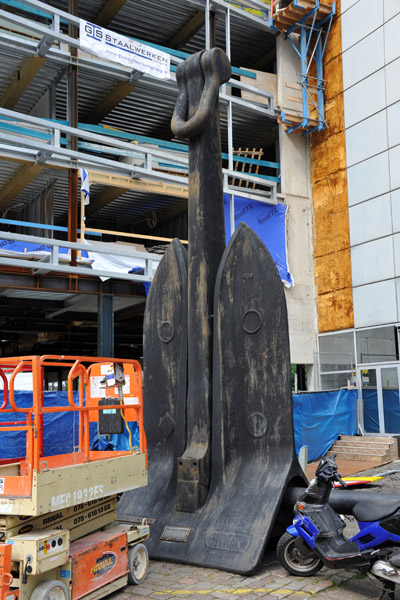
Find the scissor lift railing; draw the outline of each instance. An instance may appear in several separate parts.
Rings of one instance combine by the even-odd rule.
[[[121,359],[47,355],[43,356],[29,356],[0,359],[0,376],[4,383],[4,399],[0,409],[0,432],[13,432],[17,435],[26,434],[26,457],[0,460],[0,514],[10,514],[39,515],[122,492],[147,483],[147,452],[143,424],[142,397],[142,372],[138,361]],[[122,403],[114,387],[103,390],[102,395],[115,399],[115,404],[108,403],[106,411],[120,411],[125,421],[137,421],[139,433],[139,446],[128,450],[93,450],[90,446],[90,422],[98,420],[98,413],[106,408],[99,404],[99,398],[91,393],[91,379],[102,365],[106,369],[117,363],[122,364],[130,376],[128,393],[122,393]],[[78,413],[78,442],[73,452],[45,457],[43,450],[44,415],[68,412]],[[68,368],[68,404],[60,406],[44,406],[44,371],[46,367]],[[14,391],[16,376],[27,369],[32,371],[32,406],[26,408],[18,407]],[[21,414],[21,419],[13,421],[1,421],[1,415],[7,413]],[[76,404],[73,392],[73,382],[78,378],[78,398]],[[129,398],[134,398],[136,402],[124,402]],[[5,371],[11,373],[8,383]]]

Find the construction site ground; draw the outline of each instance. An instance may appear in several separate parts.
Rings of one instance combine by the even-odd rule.
[[[371,576],[367,577],[345,570],[329,570],[324,568],[314,576],[305,578],[291,576],[279,565],[273,548],[269,548],[261,564],[255,573],[246,576],[193,566],[155,561],[151,559],[147,579],[139,586],[128,586],[109,596],[109,600],[135,600],[139,599],[158,600],[181,598],[186,600],[227,599],[241,598],[245,600],[287,598],[291,600],[305,600],[312,598],[319,600],[359,600],[378,599],[381,592],[380,583]],[[387,464],[368,463],[357,461],[338,461],[339,472],[342,476],[362,473],[368,475],[400,469],[400,459]],[[400,472],[385,476],[385,478],[363,489],[400,494]],[[313,476],[317,463],[308,466],[307,473],[309,478]],[[351,536],[355,526],[350,519],[346,533]],[[395,593],[395,600],[400,600],[400,585]]]

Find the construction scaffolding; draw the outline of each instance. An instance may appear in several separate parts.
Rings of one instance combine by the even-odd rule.
[[[298,82],[286,84],[301,93],[301,97],[288,97],[292,101],[301,104],[301,112],[283,112],[278,120],[289,134],[293,132],[307,136],[316,131],[323,131],[327,126],[325,115],[325,101],[326,81],[323,76],[323,59],[333,18],[336,12],[336,2],[323,3],[318,0],[274,0],[272,6],[272,23],[280,31],[284,32],[292,47],[300,59],[300,70],[297,74]],[[299,45],[296,38],[293,34],[297,34],[299,38]]]
[[[280,164],[275,145],[278,138],[277,120],[279,113],[274,104],[275,91],[259,83],[255,69],[273,71],[276,33],[271,26],[271,4],[262,0],[245,0],[233,3],[222,0],[179,0],[165,12],[152,0],[119,2],[52,0],[47,4],[38,0],[4,0],[0,10],[0,54],[3,69],[0,78],[0,276],[0,304],[12,306],[11,298],[18,294],[21,306],[30,299],[40,305],[56,300],[50,314],[80,317],[71,322],[88,324],[97,317],[99,326],[112,319],[115,310],[135,315],[143,313],[145,284],[149,287],[162,252],[174,236],[186,242],[185,220],[188,190],[188,145],[171,137],[169,124],[177,94],[175,68],[195,51],[217,45],[224,48],[232,63],[232,78],[220,90],[223,178],[224,192],[229,198],[233,215],[236,195],[269,206],[277,203],[280,180]],[[138,68],[103,58],[83,45],[82,32],[89,26],[167,57],[168,67],[162,79]],[[131,272],[103,266],[102,259],[115,254],[124,260],[133,259]],[[87,170],[90,182],[90,196],[84,201],[79,170]],[[233,148],[253,147],[255,142],[265,155],[240,155]],[[102,336],[110,353],[112,330]],[[89,243],[94,263],[86,257],[85,244]],[[46,318],[42,325],[46,330],[48,315],[43,313],[35,324]],[[135,333],[132,348],[142,346]],[[6,347],[12,335],[2,335]],[[121,322],[118,336],[124,336]],[[58,318],[52,320],[55,329]]]

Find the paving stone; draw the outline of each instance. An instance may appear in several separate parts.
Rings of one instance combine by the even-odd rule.
[[[303,589],[304,588],[308,585],[308,581],[302,578],[298,578],[295,580],[287,583],[284,587],[286,587],[294,591]]]
[[[300,578],[292,576],[274,562],[267,567],[263,565],[254,575],[246,576],[186,565],[151,561],[146,581],[140,586],[128,586],[109,596],[107,600],[139,600],[145,598],[149,600],[175,600],[179,598],[186,600],[232,600],[236,599],[249,600],[286,598],[293,600],[374,600],[379,596],[380,589],[374,586],[370,580],[350,571],[325,569],[309,578]],[[400,589],[396,594],[396,600],[400,600]]]
[[[281,586],[281,587],[285,587],[289,584],[291,583],[295,583],[297,581],[303,581],[303,578],[299,579],[300,578],[295,578],[292,576],[288,576],[288,575],[284,577],[283,577],[278,580]],[[277,581],[276,577],[272,580]]]
[[[207,594],[193,594],[189,596],[186,598],[189,600],[213,600],[213,598],[211,595]]]
[[[251,593],[247,593],[243,598],[245,599],[243,600],[259,600],[260,596],[260,595],[255,594]],[[272,598],[271,596],[267,595],[266,596],[265,593],[262,596],[262,598]],[[237,598],[240,596],[233,596],[233,598]]]
[[[180,585],[190,585],[198,583],[199,578],[197,577],[191,577],[186,575],[178,579],[179,586]]]
[[[332,585],[336,585],[338,586],[342,584],[344,580],[343,578],[338,575],[334,575],[331,579]]]
[[[218,587],[215,582],[205,581],[201,582],[199,582],[195,584],[190,588],[193,590],[214,590]]]
[[[134,586],[128,586],[129,589],[129,587],[134,588],[133,594],[140,596],[141,598],[149,596],[153,593],[153,591],[152,587],[148,587],[144,584],[140,584],[142,585]],[[125,592],[127,588],[124,588]],[[129,596],[132,597],[132,595]]]
[[[321,580],[323,581],[319,581],[308,584],[303,588],[303,591],[307,592],[316,593],[320,592],[323,590],[330,588],[332,585],[331,581],[325,580]]]
[[[273,598],[284,598],[292,595],[292,590],[278,589],[270,593]]]
[[[359,573],[348,571],[340,571],[339,574],[342,579],[347,579],[347,580],[360,575],[359,574]]]
[[[134,593],[134,594],[129,595],[129,599],[132,600],[143,600],[143,596],[139,595]],[[109,598],[113,600],[118,600],[118,597],[114,595],[110,595],[112,596],[107,596],[107,598]]]
[[[268,590],[270,590],[269,593],[271,593],[274,591],[283,587],[280,580],[276,580],[273,582],[268,584]]]

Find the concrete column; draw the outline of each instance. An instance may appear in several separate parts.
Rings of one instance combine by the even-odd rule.
[[[317,322],[316,309],[316,296],[314,282],[313,237],[313,213],[310,180],[310,139],[294,133],[287,134],[281,124],[279,130],[280,161],[281,167],[281,191],[288,209],[287,232],[288,260],[290,270],[294,278],[295,286],[285,290],[288,309],[291,362],[297,364],[305,364],[312,365],[316,343]],[[286,94],[293,94],[293,90],[286,87],[286,82],[297,83],[298,79],[296,73],[300,72],[300,59],[287,39],[282,34],[277,37],[277,92],[276,105],[283,111],[294,108],[293,102],[286,100]],[[296,104],[297,111],[300,105]]]

